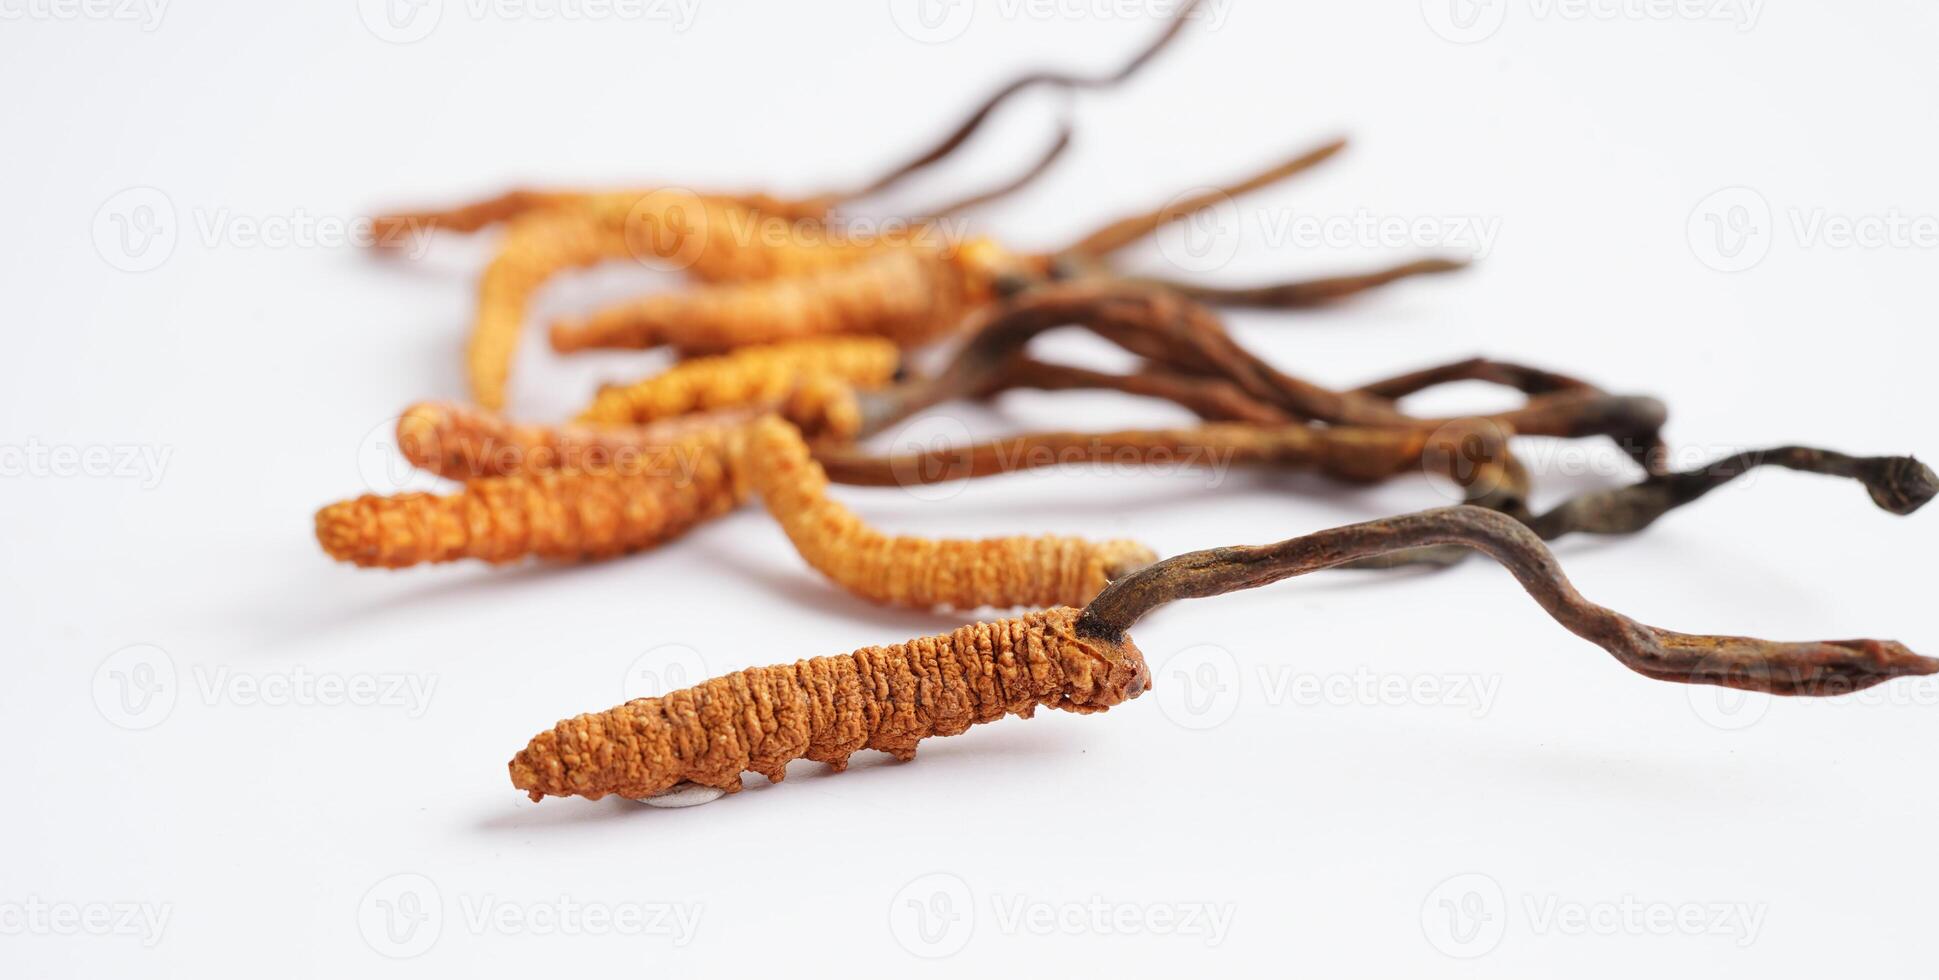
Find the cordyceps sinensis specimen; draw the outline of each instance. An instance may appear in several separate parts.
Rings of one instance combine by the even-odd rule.
[[[1691,470],[1652,474],[1628,486],[1584,493],[1537,515],[1526,508],[1526,496],[1502,509],[1548,542],[1576,533],[1606,536],[1630,535],[1643,531],[1669,512],[1696,501],[1754,469],[1766,466],[1851,479],[1861,484],[1877,507],[1896,516],[1910,516],[1939,495],[1939,474],[1911,456],[1856,457],[1830,450],[1795,445],[1735,453]],[[1394,552],[1350,567],[1376,569],[1415,565],[1452,565],[1468,557],[1469,549],[1445,544],[1416,551]]]
[[[1075,710],[1107,708],[1135,697],[1151,685],[1147,669],[1127,631],[1142,616],[1163,604],[1263,586],[1312,571],[1409,549],[1449,544],[1482,552],[1504,565],[1552,618],[1637,672],[1654,679],[1791,695],[1826,696],[1849,693],[1898,677],[1939,673],[1939,663],[1886,640],[1775,642],[1745,637],[1687,634],[1649,626],[1586,599],[1575,590],[1546,546],[1529,529],[1501,514],[1477,507],[1454,507],[1342,527],[1268,545],[1218,548],[1166,559],[1115,581],[1082,609],[1060,607],[902,644],[734,673],[681,691],[570,719],[535,737],[509,764],[512,784],[532,796],[648,797],[686,782],[735,793],[745,771],[779,781],[789,760],[804,758],[841,767],[858,748],[876,748],[908,760],[922,739],[961,733],[972,724],[1028,712],[1039,704]]]
[[[696,426],[646,451],[617,453],[599,467],[528,470],[471,480],[453,494],[368,495],[326,506],[315,515],[315,531],[320,544],[333,558],[365,567],[397,568],[470,559],[502,564],[534,557],[560,561],[605,558],[653,547],[740,506],[747,489],[737,469],[743,429],[730,426]]]
[[[808,563],[850,593],[878,603],[923,608],[1033,607],[1082,604],[1113,578],[1155,560],[1155,554],[1137,542],[1118,540],[1099,542],[1059,535],[938,540],[882,534],[827,496],[828,479],[794,426],[770,415],[754,423],[747,438],[747,473],[767,508]]]
[[[1096,76],[1053,70],[1034,70],[1010,79],[985,98],[937,142],[870,181],[852,189],[793,198],[757,193],[708,195],[750,213],[788,220],[818,221],[827,218],[835,207],[878,195],[950,157],[973,137],[1003,105],[1022,93],[1041,88],[1069,91],[1109,89],[1129,79],[1167,47],[1184,28],[1203,0],[1189,0],[1176,10],[1161,34],[1115,71]],[[468,234],[533,213],[572,211],[613,193],[639,197],[669,185],[612,190],[520,189],[451,208],[411,210],[381,215],[373,219],[374,242],[380,246],[395,245],[407,236],[438,230]],[[1051,161],[1048,157],[1014,183],[929,211],[940,217],[1021,188]],[[763,258],[755,256],[749,265],[736,267],[725,278],[778,273],[778,269],[762,269]],[[1050,156],[1063,149],[1069,135],[1067,131]],[[750,249],[759,250],[763,243],[749,240]],[[708,279],[710,270],[697,270],[700,278]]]
[[[1099,712],[1140,695],[1150,682],[1143,656],[1128,640],[1098,640],[1080,636],[1073,627],[1079,610],[1063,606],[1010,619],[967,625],[950,633],[732,674],[660,697],[635,700],[610,710],[569,719],[534,738],[509,764],[512,783],[536,801],[548,796],[648,798],[685,782],[737,793],[745,770],[780,782],[790,761],[805,758],[843,769],[852,754],[867,747],[909,760],[924,738],[947,736],[1013,714],[1028,719],[1039,706],[1077,712]]]
[[[1031,72],[1003,86],[939,144],[856,190],[790,199],[764,194],[699,193],[677,186],[605,191],[519,191],[452,210],[407,212],[376,221],[376,240],[390,243],[431,228],[473,230],[504,221],[507,227],[496,255],[481,277],[467,361],[472,398],[483,407],[500,409],[528,304],[539,287],[558,273],[611,260],[630,260],[677,269],[699,282],[728,282],[800,274],[850,264],[908,241],[928,239],[929,221],[1003,196],[1028,184],[1068,146],[1069,128],[1021,178],[934,210],[903,233],[858,235],[830,228],[831,212],[838,205],[873,195],[944,159],[964,143],[1006,101],[1021,92],[1041,87],[1065,90],[1110,88],[1134,74],[1179,32],[1199,0],[1182,5],[1161,37],[1118,71],[1098,77],[1046,71]]]
[[[1097,541],[1053,535],[953,540],[883,535],[826,496],[827,480],[795,427],[776,416],[743,414],[668,420],[654,444],[605,443],[594,447],[561,444],[555,430],[538,429],[507,449],[455,436],[449,419],[465,419],[471,410],[423,404],[404,420],[422,420],[435,437],[401,424],[406,455],[426,468],[449,475],[481,470],[509,470],[502,475],[473,478],[454,494],[369,495],[324,507],[316,516],[317,539],[332,557],[362,566],[396,568],[469,559],[501,564],[533,557],[554,560],[601,559],[652,548],[739,507],[753,487],[806,561],[850,593],[878,603],[927,608],[1031,607],[1083,603],[1113,577],[1151,561],[1156,555],[1132,541]]]
[[[1665,452],[1660,432],[1668,412],[1662,402],[1650,397],[1613,395],[1568,375],[1497,361],[1468,359],[1345,390],[1327,388],[1285,373],[1236,342],[1213,309],[1171,288],[1127,281],[1080,281],[1054,284],[1029,291],[979,316],[969,337],[942,371],[871,393],[862,400],[864,436],[937,404],[961,398],[985,397],[1013,387],[1108,388],[1169,398],[1210,418],[1256,422],[1290,421],[1339,426],[1436,430],[1452,424],[1487,423],[1515,435],[1575,438],[1606,435],[1652,472],[1660,472]],[[1478,380],[1512,387],[1530,396],[1522,407],[1482,416],[1425,418],[1409,414],[1396,401],[1407,394],[1459,380]],[[1034,362],[1026,349],[1043,332],[1066,326],[1084,328],[1143,360],[1143,366],[1126,375]]]
[[[554,349],[563,353],[593,348],[645,349],[665,345],[686,353],[706,353],[748,344],[831,334],[866,334],[890,338],[905,346],[919,345],[964,327],[966,314],[1004,296],[1052,279],[1111,276],[1107,256],[1169,224],[1229,200],[1229,196],[1269,186],[1327,160],[1345,145],[1336,140],[1219,190],[1172,203],[1135,218],[1119,220],[1062,252],[1036,255],[1013,252],[984,237],[957,242],[940,235],[911,235],[886,244],[878,253],[796,275],[704,286],[681,292],[652,295],[553,323],[550,336]],[[1290,310],[1322,304],[1411,276],[1453,271],[1462,263],[1426,259],[1363,275],[1239,290],[1179,285],[1201,301]]]
[[[653,422],[682,415],[725,408],[782,405],[808,378],[825,377],[857,391],[878,388],[893,380],[901,365],[901,353],[895,345],[875,337],[831,337],[747,347],[722,355],[689,359],[655,376],[631,384],[606,386],[577,420],[582,423],[621,425]],[[824,406],[824,414],[841,409]]]

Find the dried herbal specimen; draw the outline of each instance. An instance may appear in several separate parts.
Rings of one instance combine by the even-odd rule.
[[[874,338],[834,337],[744,348],[725,355],[690,359],[660,374],[632,384],[603,387],[592,404],[579,417],[579,422],[611,425],[651,422],[676,416],[722,408],[779,404],[809,376],[826,376],[859,390],[881,387],[893,379],[900,367],[900,353],[893,344]]]
[[[667,345],[684,354],[720,352],[750,345],[835,335],[869,335],[887,338],[904,347],[925,343],[953,329],[969,310],[994,298],[996,279],[1021,267],[1023,261],[982,238],[956,247],[939,242],[882,249],[858,261],[809,274],[651,295],[577,318],[560,319],[551,326],[552,348],[563,353],[594,347],[644,349]]]
[[[748,439],[748,473],[767,507],[805,560],[848,592],[879,603],[926,608],[959,608],[1077,605],[1089,600],[1109,579],[1156,559],[1152,551],[1132,541],[1095,542],[1056,535],[944,540],[884,535],[826,496],[827,478],[795,428],[770,416],[753,424]]]
[[[710,431],[723,431],[745,425],[764,410],[764,406],[720,410],[665,419],[642,425],[565,424],[556,426],[516,423],[488,411],[457,403],[427,402],[413,405],[400,417],[396,429],[401,452],[412,465],[438,476],[462,482],[481,478],[557,469],[635,473],[665,472],[692,439]]]
[[[501,564],[532,557],[560,560],[603,558],[652,547],[739,506],[747,489],[735,469],[737,430],[705,428],[618,468],[594,470],[557,469],[477,479],[453,494],[368,495],[323,507],[315,518],[317,539],[331,557],[365,567],[396,568],[469,559]]]
[[[1053,279],[1113,277],[1103,259],[1157,229],[1240,194],[1284,180],[1329,158],[1345,144],[1334,142],[1234,184],[1112,224],[1064,252],[1044,255],[1015,254],[984,238],[952,244],[939,233],[920,228],[867,257],[800,275],[747,282],[731,282],[637,299],[552,324],[551,337],[555,350],[566,352],[598,347],[638,349],[669,345],[684,352],[706,352],[797,337],[833,334],[867,334],[888,337],[906,346],[923,343],[963,327],[966,313],[996,299]],[[1205,301],[1275,309],[1303,308],[1330,302],[1412,276],[1454,271],[1463,263],[1427,259],[1368,274],[1245,289],[1227,289],[1179,284],[1175,287]],[[1147,285],[1173,285],[1148,279],[1131,281]]]
[[[1473,462],[1506,456],[1506,447],[1492,426],[1476,426],[1470,433],[1453,424],[1440,431],[1276,424],[1213,423],[1185,429],[1129,430],[1103,433],[1049,432],[1029,433],[963,446],[885,457],[872,456],[849,445],[817,446],[815,456],[834,482],[857,485],[908,486],[996,475],[1041,467],[1082,463],[1166,464],[1216,467],[1265,464],[1313,471],[1345,481],[1367,484],[1421,471],[1433,459]],[[1484,448],[1462,447],[1458,453],[1446,443],[1471,437],[1483,441]]]
[[[1939,493],[1939,475],[1911,456],[1855,457],[1829,450],[1796,446],[1739,452],[1692,470],[1652,475],[1629,486],[1583,494],[1537,516],[1521,505],[1498,508],[1530,527],[1542,540],[1551,541],[1575,533],[1615,536],[1640,532],[1671,511],[1695,501],[1753,469],[1767,466],[1852,479],[1862,484],[1878,508],[1902,517],[1916,512]],[[1415,565],[1451,565],[1464,559],[1469,552],[1465,547],[1446,545],[1393,553],[1347,566],[1373,569]]]
[[[1120,641],[1133,622],[1158,606],[1180,599],[1211,596],[1265,585],[1309,572],[1402,550],[1454,544],[1483,553],[1505,566],[1559,624],[1611,653],[1622,665],[1651,678],[1685,683],[1717,685],[1776,694],[1824,696],[1849,693],[1901,676],[1939,673],[1939,661],[1917,655],[1894,641],[1866,640],[1776,642],[1744,637],[1685,634],[1646,625],[1585,599],[1572,587],[1556,560],[1536,534],[1506,515],[1475,507],[1452,507],[1342,527],[1268,545],[1219,548],[1172,557],[1114,582],[1087,607],[1077,625],[1080,635]]]
[[[876,748],[910,759],[921,739],[960,733],[971,724],[1029,711],[1038,703],[1072,710],[1103,709],[1136,697],[1150,686],[1149,674],[1126,630],[1143,615],[1168,602],[1258,587],[1312,571],[1409,549],[1451,544],[1479,551],[1499,561],[1556,621],[1638,673],[1656,679],[1790,695],[1826,696],[1849,693],[1898,677],[1939,673],[1939,663],[1888,640],[1777,642],[1745,637],[1686,634],[1646,625],[1581,597],[1535,534],[1505,515],[1477,507],[1454,507],[1342,527],[1268,545],[1220,548],[1179,555],[1117,579],[1082,610],[1064,607],[960,629],[949,635],[728,675],[682,691],[567,720],[534,738],[509,764],[513,785],[532,796],[650,796],[684,781],[736,792],[743,770],[780,780],[787,762],[800,757],[841,766],[859,748]]]
[[[819,231],[835,205],[879,191],[950,155],[1009,97],[1033,87],[1106,88],[1128,77],[1174,37],[1195,4],[1186,4],[1160,39],[1118,72],[1100,78],[1038,71],[1005,86],[938,146],[853,193],[819,195],[792,201],[765,195],[699,194],[676,187],[610,191],[519,191],[449,211],[419,211],[380,218],[376,223],[379,242],[396,242],[402,235],[434,227],[468,231],[500,221],[510,222],[498,254],[482,275],[467,363],[473,399],[494,410],[504,405],[505,387],[529,300],[542,284],[561,271],[626,258],[674,265],[701,282],[739,281],[757,277],[803,274],[863,260],[883,248],[896,248],[901,237],[826,235]],[[1000,190],[975,195],[950,207],[978,204],[1027,184],[1069,143],[1066,128],[1045,158]]]
[[[980,315],[971,335],[940,373],[858,395],[863,421],[859,435],[876,434],[934,405],[961,398],[987,397],[1013,387],[1106,388],[1166,398],[1211,419],[1270,424],[1309,422],[1324,425],[1454,432],[1493,427],[1501,436],[1608,437],[1652,471],[1659,471],[1666,451],[1660,433],[1668,410],[1655,398],[1611,395],[1585,382],[1549,371],[1484,359],[1466,360],[1339,392],[1281,372],[1231,339],[1214,312],[1168,288],[1124,282],[1061,283],[1034,290]],[[1486,416],[1425,418],[1408,415],[1394,399],[1435,385],[1470,379],[1503,384],[1530,394],[1523,407]],[[1026,347],[1039,334],[1062,326],[1082,327],[1144,359],[1138,370],[1123,375],[1035,361]]]
[[[1203,0],[1189,0],[1178,8],[1161,34],[1117,70],[1098,76],[1050,70],[1031,71],[1008,81],[975,106],[963,120],[936,143],[858,188],[791,199],[756,193],[710,195],[750,212],[790,220],[822,220],[838,205],[875,196],[946,159],[964,144],[1011,98],[1036,88],[1072,91],[1108,89],[1128,80],[1166,48],[1184,28]],[[376,242],[381,246],[400,242],[404,236],[436,230],[470,233],[538,211],[570,210],[613,194],[638,198],[676,184],[607,191],[520,189],[452,208],[405,211],[378,216],[373,222]],[[1070,134],[1066,128],[1046,156],[1020,178],[998,188],[928,212],[939,216],[992,200],[1025,186],[1067,146]]]
[[[1127,640],[1101,641],[1080,637],[1072,627],[1078,610],[1063,607],[996,622],[970,624],[951,633],[784,665],[746,670],[660,697],[636,700],[602,713],[579,716],[535,737],[508,765],[513,784],[536,801],[547,795],[648,797],[684,781],[737,793],[745,770],[779,782],[789,761],[803,757],[843,769],[851,753],[867,747],[911,759],[923,738],[953,735],[1011,714],[1028,718],[1039,705],[1074,712],[1099,712],[1141,694],[1150,681],[1141,653]]]

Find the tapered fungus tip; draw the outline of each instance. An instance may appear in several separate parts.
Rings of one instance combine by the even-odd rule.
[[[446,403],[421,402],[411,405],[398,419],[395,430],[399,450],[413,465],[425,468],[440,462],[443,441],[442,435],[452,423],[454,408]]]
[[[1939,659],[1918,654],[1899,642],[1884,640],[1860,639],[1844,641],[1828,641],[1826,645],[1842,648],[1856,654],[1851,664],[1853,671],[1877,677],[1880,682],[1897,677],[1939,674]]]
[[[1742,637],[1692,636],[1657,630],[1656,635],[1681,663],[1671,667],[1665,663],[1636,665],[1639,670],[1652,676],[1689,683],[1709,684],[1787,696],[1827,697],[1853,693],[1898,678],[1939,673],[1939,659],[1921,656],[1897,641],[1866,639],[1801,642],[1775,642]]]
[[[1415,274],[1438,274],[1464,270],[1472,264],[1472,260],[1459,258],[1431,258],[1414,263],[1411,268]]]
[[[330,504],[318,510],[314,520],[316,538],[325,552],[333,558],[342,561],[353,561],[369,550],[370,526],[366,511],[358,499]]]
[[[1880,457],[1864,461],[1860,475],[1875,503],[1881,508],[1898,515],[1908,515],[1917,511],[1939,494],[1939,476],[1929,467],[1912,456],[1900,457]]]
[[[554,734],[548,731],[535,738],[512,758],[508,764],[510,778],[514,788],[525,791],[534,802],[541,800],[546,794],[559,792],[557,752],[550,748]],[[553,779],[547,780],[543,775],[549,771],[554,772]]]

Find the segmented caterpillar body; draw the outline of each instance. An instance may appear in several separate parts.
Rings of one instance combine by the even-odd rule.
[[[605,387],[578,418],[579,422],[609,424],[644,423],[700,411],[754,405],[780,405],[811,375],[830,377],[852,388],[876,388],[891,382],[898,368],[901,354],[893,343],[874,337],[830,337],[743,348],[727,354],[689,359],[660,374],[632,384]],[[812,414],[828,415],[841,409],[825,405]]]
[[[552,559],[602,558],[651,547],[738,507],[747,492],[738,469],[740,428],[705,429],[614,468],[540,470],[474,480],[452,495],[412,493],[389,496],[368,495],[324,507],[315,517],[316,538],[331,557],[361,566],[396,568],[472,558],[498,564],[533,557]]]
[[[934,539],[886,535],[868,526],[856,515],[827,496],[828,478],[797,430],[785,421],[769,415],[750,425],[746,448],[749,478],[804,560],[852,594],[880,603],[921,608],[947,607],[959,609],[1083,605],[1115,577],[1156,560],[1151,549],[1131,540],[1094,541],[1059,535],[1021,536],[980,539]]]
[[[704,287],[682,292],[658,294],[553,324],[550,335],[554,349],[565,352],[595,347],[640,349],[668,345],[684,353],[713,353],[749,345],[812,337],[847,334],[880,336],[907,347],[933,340],[958,326],[967,311],[993,297],[995,277],[1017,261],[985,239],[952,249],[911,245],[887,250],[855,263],[810,274]]]
[[[537,736],[508,763],[512,782],[536,801],[548,795],[599,798],[610,793],[636,798],[651,796],[685,781],[736,793],[745,770],[780,782],[790,761],[803,757],[842,769],[853,752],[868,747],[908,760],[924,738],[950,736],[1011,714],[1028,718],[1039,705],[1078,712],[1101,711],[1140,695],[1151,683],[1144,657],[1128,639],[1113,641],[1080,636],[1073,627],[1080,611],[1065,607],[960,628],[950,633],[783,665],[749,669],[655,698],[638,699],[601,713],[581,715]]]
[[[493,410],[503,406],[507,380],[531,296],[549,279],[563,271],[611,260],[657,261],[669,264],[704,282],[722,282],[745,276],[799,274],[859,261],[873,250],[870,246],[800,240],[800,235],[761,234],[761,223],[785,220],[750,208],[736,199],[696,195],[682,190],[574,195],[569,206],[534,209],[511,220],[496,254],[481,277],[468,361],[474,400]]]
[[[463,482],[489,477],[556,469],[633,472],[669,471],[667,453],[709,431],[742,426],[757,416],[762,408],[728,409],[673,417],[642,425],[604,425],[582,424],[545,425],[514,422],[489,411],[457,403],[428,402],[414,404],[400,418],[396,427],[399,448],[411,465],[439,476]],[[810,419],[823,417],[808,411]]]

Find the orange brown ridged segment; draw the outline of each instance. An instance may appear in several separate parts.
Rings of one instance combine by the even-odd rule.
[[[497,252],[482,275],[467,361],[473,399],[483,407],[497,409],[504,406],[506,384],[531,298],[543,284],[562,271],[616,259],[665,263],[702,280],[748,271],[746,258],[735,258],[744,245],[753,248],[763,221],[783,219],[765,218],[738,200],[671,189],[640,193],[573,194],[563,205],[522,211],[509,222]]]
[[[374,244],[383,247],[395,244],[401,237],[440,230],[467,235],[535,212],[594,211],[607,199],[622,196],[637,199],[667,188],[642,188],[630,190],[547,190],[517,189],[443,209],[422,209],[385,213],[372,218]],[[738,205],[751,216],[757,215],[770,224],[780,221],[797,228],[812,228],[827,217],[832,199],[827,197],[792,200],[761,194],[709,195],[726,203]],[[771,245],[767,248],[753,247],[749,251],[785,253],[778,259],[735,261],[733,251],[722,250],[722,259],[710,269],[730,278],[737,271],[755,275],[765,271],[772,274],[813,265],[791,266],[789,250]],[[800,261],[807,263],[828,262],[817,253]],[[798,251],[818,253],[830,251],[826,248],[804,247]],[[756,245],[772,241],[774,233],[771,229]]]
[[[666,345],[687,354],[714,353],[755,344],[843,334],[879,336],[905,347],[928,342],[954,329],[968,310],[991,297],[988,270],[979,263],[989,249],[948,249],[911,246],[887,251],[848,265],[807,275],[716,285],[650,296],[579,317],[555,321],[550,333],[554,349],[563,353],[592,347],[642,349]]]
[[[315,515],[316,536],[326,552],[336,559],[365,567],[397,568],[470,559],[502,564],[531,557],[558,560],[605,558],[656,546],[739,506],[747,491],[736,468],[738,429],[723,429],[669,446],[661,456],[635,461],[635,465],[590,471],[569,469],[519,473],[473,480],[453,494],[410,493],[388,496],[368,495],[326,506]]]
[[[493,412],[458,403],[426,402],[413,405],[398,420],[396,431],[401,452],[412,465],[427,472],[456,481],[554,469],[664,471],[680,463],[679,453],[693,451],[689,444],[713,431],[743,426],[758,415],[759,408],[721,410],[669,418],[643,425],[535,424],[513,422]]]
[[[1101,711],[1140,695],[1150,684],[1142,653],[1127,639],[1113,641],[1079,636],[1074,627],[1079,610],[1063,607],[963,627],[950,633],[775,666],[747,669],[660,697],[635,700],[607,711],[573,717],[538,735],[509,762],[511,782],[535,801],[547,796],[647,798],[684,781],[737,793],[743,772],[755,772],[780,782],[790,761],[803,758],[843,768],[851,754],[865,747],[912,759],[922,738],[950,736],[1010,714],[1029,718],[1038,706],[1082,712]]]
[[[893,343],[874,337],[831,337],[747,347],[724,354],[687,360],[657,375],[632,384],[605,387],[577,420],[583,423],[618,424],[645,423],[695,412],[731,407],[779,404],[798,388],[805,376],[827,376],[858,389],[878,388],[892,381],[900,363],[900,352]]]
[[[1155,560],[1155,553],[1135,541],[1097,541],[1054,535],[969,539],[934,539],[883,535],[827,495],[828,479],[796,428],[770,415],[752,424],[746,446],[748,478],[805,561],[850,593],[877,603],[923,608],[1036,607],[1085,604],[1113,578]]]
[[[485,408],[500,409],[505,403],[506,387],[530,300],[543,284],[560,272],[628,256],[627,238],[622,227],[607,227],[593,217],[573,212],[563,214],[541,211],[511,223],[498,252],[481,275],[471,336],[466,355],[472,399]]]

